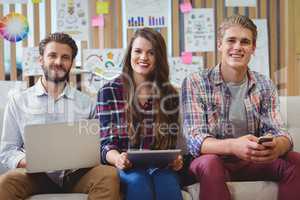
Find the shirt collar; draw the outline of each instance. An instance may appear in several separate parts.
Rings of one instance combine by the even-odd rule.
[[[222,78],[221,69],[221,65],[220,64],[216,65],[213,69],[212,74],[213,72],[213,81],[215,85],[218,85],[224,83],[224,80]],[[247,73],[249,85],[248,88],[251,89],[256,83],[256,79],[252,71],[248,70],[250,69],[248,67]]]
[[[42,80],[40,77],[39,79],[33,87],[34,87],[34,95],[39,96],[41,96],[48,95],[48,94],[43,85],[42,84]],[[63,91],[59,96],[58,98],[63,97],[71,99],[74,99],[75,94],[73,93],[76,91],[72,90],[72,89],[68,83],[66,81],[66,85]]]

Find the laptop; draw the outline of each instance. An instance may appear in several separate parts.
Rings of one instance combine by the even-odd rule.
[[[135,167],[165,167],[174,160],[175,160],[177,156],[181,153],[181,149],[172,149],[168,150],[131,150],[127,151],[129,160],[133,165]]]
[[[92,167],[100,164],[100,147],[99,124],[98,120],[95,119],[91,120],[82,120],[75,122],[56,123],[46,124],[27,125],[24,130],[24,140],[26,159],[27,164],[26,168],[28,173],[49,172],[59,170],[85,168]]]

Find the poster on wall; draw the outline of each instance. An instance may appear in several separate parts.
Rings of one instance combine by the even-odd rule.
[[[23,48],[22,72],[23,76],[30,76],[43,75],[43,71],[40,65],[39,60],[39,51],[37,47],[30,47],[26,48]]]
[[[59,32],[64,32],[70,35],[75,39],[81,41],[87,41],[89,33],[88,32],[89,28],[88,13],[88,5],[86,1],[84,0],[59,0],[61,1],[57,1],[56,14],[56,20],[57,30]]]
[[[185,13],[184,20],[185,42],[185,51],[192,52],[205,52],[214,51],[215,47],[215,37],[214,18],[213,9],[209,8],[203,8],[199,9],[192,9],[192,11],[186,14]]]
[[[85,87],[90,93],[96,93],[100,88],[104,84],[108,81],[113,79],[117,77],[121,74],[122,68],[122,62],[124,54],[124,49],[102,49],[104,50],[96,49],[83,49],[83,70],[89,72],[84,74],[83,79]]]
[[[169,0],[142,0],[144,1],[138,0],[125,0],[126,18],[126,27],[128,28],[149,27],[167,27],[168,23],[168,14],[170,11],[171,5]]]
[[[0,0],[0,4],[12,4],[16,3],[27,4],[28,2],[28,0]]]
[[[176,87],[180,88],[185,77],[186,77],[192,73],[197,72],[199,72],[202,68],[203,70],[203,57],[199,56],[193,56],[192,59],[192,63],[190,64],[185,64],[183,63],[181,58],[179,57],[169,57],[168,60],[170,68],[170,80],[172,84]]]
[[[270,77],[269,55],[268,46],[268,39],[267,20],[265,19],[253,19],[254,23],[256,24],[258,33],[257,38],[256,45],[256,49],[250,61],[249,66],[251,70],[256,71],[268,77]]]
[[[256,0],[226,0],[225,2],[225,6],[228,7],[256,7]]]

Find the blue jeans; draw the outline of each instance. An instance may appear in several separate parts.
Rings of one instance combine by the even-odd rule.
[[[168,199],[173,200],[183,200],[182,196],[177,174],[171,170],[167,169],[162,169],[154,168],[156,169],[149,168],[151,169],[133,169],[124,171],[119,169],[119,174],[121,182],[121,188],[123,193],[126,200],[164,200]]]

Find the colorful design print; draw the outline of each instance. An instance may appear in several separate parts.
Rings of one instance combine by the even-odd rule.
[[[0,34],[7,40],[13,42],[17,42],[22,40],[27,37],[29,31],[29,27],[27,19],[21,14],[12,12],[14,13],[10,13],[2,18],[0,22]]]

